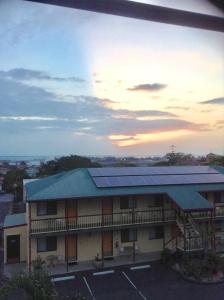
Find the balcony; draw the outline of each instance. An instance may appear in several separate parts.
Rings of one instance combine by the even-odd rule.
[[[191,212],[191,215],[193,219],[203,220],[207,220],[207,219],[211,218],[211,214],[210,211],[199,211],[195,212]],[[222,204],[217,204],[215,207],[214,213],[214,217],[217,218],[223,218],[224,216],[224,205]]]
[[[103,214],[93,215],[79,216],[71,218],[56,218],[36,220],[31,220],[30,233],[33,234],[41,234],[67,232],[82,232],[86,231],[99,230],[114,229],[124,227],[131,227],[137,225],[157,224],[159,223],[174,222],[176,218],[176,211],[173,209],[153,209],[145,211],[133,211],[119,213],[115,213],[108,215],[101,215]]]

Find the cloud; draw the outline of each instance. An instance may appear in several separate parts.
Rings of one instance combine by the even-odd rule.
[[[78,77],[62,77],[52,76],[46,72],[42,71],[28,69],[22,68],[16,68],[6,71],[2,71],[0,72],[0,76],[5,76],[11,79],[22,81],[39,80],[51,81],[64,82],[84,82],[85,80]]]
[[[169,106],[167,107],[166,108],[166,109],[170,109],[183,110],[189,110],[190,108],[191,107],[181,106]]]
[[[198,103],[203,104],[215,104],[213,105],[219,104],[224,105],[224,97],[219,97],[221,98],[216,98],[200,102]]]
[[[114,112],[113,116],[114,116],[117,118],[131,118],[129,117],[136,118],[142,118],[159,117],[177,117],[177,115],[165,111],[157,110],[142,110],[132,111],[124,109],[117,109],[119,110],[114,110]]]
[[[215,129],[223,129],[224,127],[224,120],[220,120],[216,121],[216,122],[214,126]]]
[[[155,83],[151,84],[140,84],[130,88],[127,89],[130,91],[139,91],[156,92],[166,88],[168,86],[165,84],[158,83]]]
[[[11,134],[24,136],[27,133],[36,135],[39,131],[46,135],[49,129],[50,135],[54,133],[61,132],[62,135],[68,133],[78,136],[87,135],[97,138],[101,137],[106,138],[117,135],[124,136],[124,139],[135,139],[135,136],[141,134],[153,134],[170,131],[182,130],[195,131],[195,132],[209,130],[208,124],[198,124],[179,119],[175,114],[160,110],[141,110],[133,111],[126,109],[114,109],[109,106],[115,102],[109,99],[104,99],[83,95],[59,95],[53,92],[50,92],[43,88],[25,84],[26,83],[12,79],[6,77],[0,77],[0,97],[1,101],[0,122],[0,130],[10,137]]]

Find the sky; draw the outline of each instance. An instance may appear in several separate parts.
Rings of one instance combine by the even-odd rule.
[[[65,155],[69,154],[90,155],[139,156],[162,155],[170,151],[171,145],[175,145],[177,151],[199,155],[214,152],[220,154],[224,153],[224,36],[222,33],[138,20],[72,9],[28,2],[20,0],[0,0],[0,155]],[[224,15],[204,0],[193,1],[160,0],[140,1],[222,16]]]

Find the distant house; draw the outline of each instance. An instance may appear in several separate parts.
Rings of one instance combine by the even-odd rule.
[[[9,263],[26,261],[28,268],[34,259],[40,256],[51,266],[64,266],[63,273],[71,266],[76,270],[76,265],[84,265],[94,261],[96,257],[105,263],[113,261],[116,265],[126,262],[135,262],[159,258],[161,252],[164,248],[177,249],[186,253],[206,251],[210,249],[219,252],[224,252],[224,168],[220,167],[198,166],[138,167],[77,169],[32,181],[24,181],[24,199],[27,209],[25,214],[7,216],[4,226],[4,239],[5,249],[4,260],[5,264]]]

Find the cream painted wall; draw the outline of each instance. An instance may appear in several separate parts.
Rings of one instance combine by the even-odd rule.
[[[27,261],[27,226],[25,225],[23,226],[18,226],[7,228],[4,229],[4,263],[7,263],[7,236],[14,235],[20,235],[20,262]]]
[[[37,252],[37,240],[36,238],[32,238],[31,241],[31,261],[38,257],[39,255],[42,259],[46,260],[47,257],[51,255],[59,256],[61,259],[65,260],[65,241],[64,236],[58,236],[57,239],[57,250],[55,251]]]
[[[139,253],[145,253],[161,251],[163,250],[163,239],[161,239],[149,240],[149,228],[147,227],[145,228],[138,228],[137,231],[137,240],[135,243],[139,250]],[[132,247],[133,243],[133,242],[122,243],[121,240],[121,234],[120,230],[116,230],[118,231],[114,231],[113,238],[113,250],[114,256],[116,256],[120,255],[120,248],[125,247]],[[166,225],[164,229],[165,242],[166,241],[168,241],[171,237],[171,227],[170,225]],[[118,243],[118,247],[116,247],[116,243]]]
[[[98,233],[91,233],[79,234],[77,240],[77,255],[78,261],[94,260],[98,252],[101,258],[102,250],[102,241],[101,234],[100,232]]]
[[[88,215],[101,214],[102,212],[101,199],[95,199],[89,198],[91,199],[81,199],[77,201],[77,210],[78,216]]]
[[[50,215],[38,216],[37,213],[37,203],[32,203],[30,204],[31,210],[31,220],[34,219],[38,219],[55,218],[61,218],[65,217],[65,208],[64,201],[56,201],[57,203],[57,215]]]

